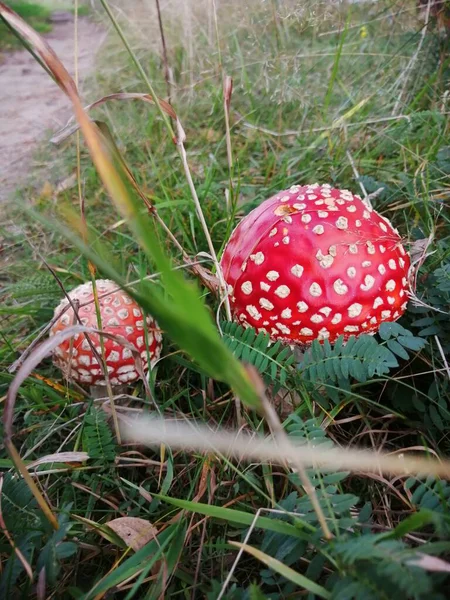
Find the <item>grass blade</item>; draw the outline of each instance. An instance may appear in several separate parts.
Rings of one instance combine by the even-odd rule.
[[[237,542],[229,541],[230,544],[247,552],[262,562],[268,567],[302,588],[326,600],[331,599],[331,593],[321,586],[289,567],[285,565],[280,561],[249,545]]]

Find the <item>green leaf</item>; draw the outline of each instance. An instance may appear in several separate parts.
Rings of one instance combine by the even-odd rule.
[[[406,360],[409,358],[408,354],[404,348],[395,340],[390,339],[387,341],[387,345],[390,350],[397,355]]]
[[[83,600],[92,600],[99,594],[103,594],[120,583],[136,575],[144,568],[149,569],[161,556],[164,550],[178,529],[177,524],[173,524],[159,534],[156,540],[151,541],[137,552],[127,559],[119,566],[114,569],[98,582],[85,596]]]
[[[231,541],[230,544],[247,552],[265,564],[265,565],[281,575],[301,588],[306,590],[318,596],[327,600],[331,598],[331,593],[321,586],[286,565],[280,561],[249,545],[237,542]]]
[[[276,532],[306,540],[310,539],[309,536],[303,533],[295,526],[277,519],[259,516],[256,520],[253,514],[233,509],[227,508],[164,496],[159,494],[151,494],[155,497],[161,500],[179,508],[211,517],[220,519],[249,526],[253,524],[257,527],[267,530]]]
[[[405,519],[391,531],[379,536],[383,539],[400,539],[409,533],[419,530],[433,522],[434,516],[432,512],[428,510],[421,510],[421,511],[411,515]]]

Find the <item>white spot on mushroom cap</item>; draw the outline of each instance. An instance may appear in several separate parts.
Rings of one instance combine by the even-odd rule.
[[[263,253],[259,251],[260,252],[250,255],[250,260],[252,260],[256,265],[260,265],[264,262],[265,258]]]
[[[381,313],[381,318],[384,319],[389,319],[391,316],[391,310],[383,310]]]
[[[246,308],[247,313],[256,320],[260,320],[262,316],[261,314],[255,306],[251,305],[247,305]]]
[[[291,269],[291,273],[296,277],[300,278],[303,274],[304,270],[304,267],[298,264],[295,264]]]
[[[361,314],[363,306],[358,303],[354,303],[348,307],[348,313],[349,317],[354,318],[358,317]]]
[[[304,210],[307,206],[306,204],[300,203],[295,203],[294,205],[293,203],[293,208],[294,208],[299,211],[300,211]]]
[[[313,314],[310,319],[311,321],[312,322],[317,324],[322,322],[324,319],[324,317],[318,314]]]
[[[394,259],[391,259],[388,261],[388,265],[391,270],[396,270],[397,266],[397,265]]]
[[[394,290],[396,286],[396,282],[392,279],[391,279],[386,283],[385,290],[388,291],[392,291]]]
[[[107,358],[107,361],[112,362],[118,362],[120,359],[120,355],[118,351],[112,350],[109,354]]]
[[[362,267],[367,268],[371,266],[372,264],[372,262],[370,261],[363,261],[362,263]]]
[[[286,298],[290,293],[290,289],[288,286],[284,285],[280,285],[275,291],[274,293],[279,297],[282,298]]]
[[[370,275],[366,275],[364,279],[364,283],[360,285],[360,287],[363,291],[367,291],[371,289],[373,286],[375,282],[375,278],[374,277]]]
[[[392,305],[393,304],[395,303],[395,298],[390,296],[388,296],[387,299],[388,303]]]
[[[330,336],[330,332],[324,327],[320,329],[318,333],[318,338],[319,340],[328,339]]]
[[[359,326],[352,325],[348,325],[344,327],[344,332],[355,333],[359,331]]]
[[[264,291],[269,291],[271,287],[270,285],[264,282],[260,282],[260,288]]]
[[[332,266],[334,259],[331,255],[323,255],[322,251],[318,250],[316,254],[316,258],[318,259],[320,264],[322,268],[326,269]]]
[[[381,265],[378,265],[378,270],[381,275],[384,275],[386,273],[386,269],[384,265],[383,264],[379,264]]]
[[[271,270],[266,274],[266,278],[270,281],[276,281],[279,277],[280,276],[278,272],[273,270]]]
[[[348,288],[342,280],[343,279],[338,279],[333,283],[333,287],[336,293],[340,295],[344,295],[348,292]]]
[[[348,227],[348,219],[345,217],[342,216],[338,218],[336,222],[336,227],[341,230],[346,230]]]
[[[331,321],[332,324],[336,324],[340,323],[342,319],[342,315],[340,313],[336,313],[333,317]]]
[[[297,308],[300,313],[302,313],[306,312],[309,308],[309,306],[303,301],[301,301],[297,303]]]
[[[373,307],[374,309],[378,308],[380,306],[384,303],[382,298],[378,297],[374,300]]]
[[[375,247],[371,241],[367,241],[366,244],[367,248],[367,252],[370,254],[375,254],[376,250]]]
[[[324,232],[324,227],[321,225],[317,225],[312,229],[313,233],[314,233],[318,235],[322,235]]]
[[[350,278],[354,278],[356,275],[356,268],[354,267],[349,267],[347,270],[347,274]]]
[[[282,333],[286,335],[289,335],[291,332],[290,328],[285,325],[281,323],[276,323],[276,326],[281,332]]]
[[[352,254],[357,254],[358,252],[358,248],[356,244],[350,244],[349,247],[349,252]]]
[[[133,365],[123,365],[117,369],[117,373],[126,373],[130,372],[135,371],[135,366]]]
[[[251,282],[250,281],[246,281],[242,283],[241,288],[242,292],[247,295],[251,294],[253,290],[253,287]]]
[[[310,296],[318,297],[322,295],[322,289],[318,283],[316,282],[314,282],[310,285],[309,292],[312,295]]]
[[[80,355],[78,361],[78,362],[80,365],[89,366],[91,365],[91,360],[90,356],[86,355]]]
[[[290,240],[289,236],[284,236],[282,239],[282,243],[286,245],[288,245],[290,241]]]
[[[268,299],[264,298],[260,298],[259,303],[261,307],[269,311],[273,310],[274,309],[274,305]]]
[[[346,209],[347,211],[352,213],[355,212],[356,212],[357,208],[354,204],[352,204],[346,207]]]
[[[281,317],[285,319],[290,319],[292,316],[292,310],[289,308],[287,308],[283,310],[281,314]]]
[[[326,317],[330,317],[329,316],[332,310],[330,307],[326,306],[319,309],[319,312],[323,313]]]
[[[303,336],[309,336],[313,335],[313,331],[310,328],[304,327],[301,330],[300,328],[299,334]]]
[[[275,236],[277,232],[277,228],[276,227],[272,229],[269,234],[269,237],[271,237]]]
[[[308,223],[312,220],[312,218],[310,214],[306,213],[301,216],[301,218],[302,222],[307,224]]]
[[[327,218],[329,214],[327,211],[318,211],[318,216],[321,218]]]

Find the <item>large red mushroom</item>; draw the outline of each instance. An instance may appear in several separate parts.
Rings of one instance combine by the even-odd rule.
[[[103,332],[123,337],[139,352],[143,363],[144,372],[148,371],[148,354],[152,364],[159,358],[161,350],[162,334],[153,317],[148,316],[144,324],[145,317],[138,304],[111,280],[97,280],[96,284]],[[82,332],[60,344],[55,350],[53,356],[54,362],[62,371],[65,376],[81,384],[88,384],[94,386],[101,386],[106,384],[103,372],[92,349],[91,343],[100,357],[102,353],[99,334],[89,332],[90,344]],[[103,337],[106,364],[112,386],[116,386],[126,384],[137,380],[139,376],[131,348],[123,345],[114,339]],[[81,285],[71,291],[69,296],[73,303],[77,302],[81,324],[98,330],[98,323],[92,282]],[[50,330],[50,336],[78,323],[68,299],[64,298],[55,310],[55,321]],[[145,324],[147,332],[148,353],[145,336]]]
[[[398,232],[387,219],[374,210],[357,195],[325,185],[314,184],[305,186],[296,185],[268,199],[242,219],[231,235],[222,257],[221,265],[229,290],[231,306],[235,318],[244,325],[269,333],[271,338],[305,345],[316,339],[334,341],[342,334],[347,338],[352,334],[375,333],[383,321],[396,321],[406,309],[408,298],[408,277],[410,258],[403,246]]]

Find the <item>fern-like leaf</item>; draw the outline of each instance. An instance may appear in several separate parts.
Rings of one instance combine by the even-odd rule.
[[[386,375],[391,368],[397,367],[398,363],[393,353],[386,347],[377,343],[373,337],[368,335],[360,335],[359,337],[351,336],[344,346],[344,337],[340,335],[333,348],[327,340],[322,344],[315,340],[307,351],[298,367],[304,379],[312,381],[317,381],[338,383],[351,377],[359,381],[364,382],[375,375]]]
[[[110,462],[114,460],[116,452],[115,445],[112,434],[107,422],[105,413],[101,410],[91,408],[89,412],[85,415],[83,434],[83,444],[90,457],[94,459],[100,459],[106,462]]]
[[[251,327],[245,328],[234,322],[225,322],[221,324],[224,342],[237,358],[243,361],[254,365],[267,381],[273,384],[277,383],[282,386],[285,385],[289,374],[290,368],[294,362],[294,356],[288,346],[284,345],[279,341],[271,345],[270,336],[262,332],[258,333]]]

